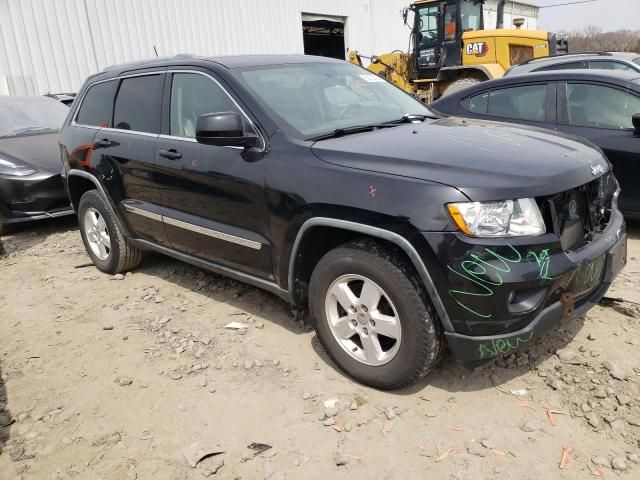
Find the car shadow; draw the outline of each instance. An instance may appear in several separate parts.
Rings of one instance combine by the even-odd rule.
[[[286,302],[275,295],[263,290],[166,256],[145,251],[145,258],[135,272],[157,277],[190,291],[215,302],[224,303],[232,307],[249,314],[252,318],[257,317],[263,318],[267,321],[285,328],[291,332],[298,334],[307,333],[312,329],[307,320],[306,311],[295,309]],[[244,321],[241,317],[228,320]]]
[[[2,363],[0,360],[0,452],[10,437],[10,430],[12,421],[10,412],[6,407],[8,403],[7,393],[2,374]]]
[[[38,221],[13,224],[9,227],[7,232],[3,233],[0,239],[0,256],[13,254],[33,248],[47,239],[50,235],[67,232],[79,228],[75,214],[63,217],[46,219]]]

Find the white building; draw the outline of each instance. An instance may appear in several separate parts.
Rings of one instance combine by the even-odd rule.
[[[77,91],[86,77],[109,65],[158,56],[168,56],[180,53],[207,55],[279,53],[306,53],[320,53],[344,55],[351,49],[356,49],[365,55],[377,54],[397,49],[407,50],[410,30],[403,24],[402,11],[413,0],[0,0],[0,94],[27,95]],[[507,1],[505,9],[505,26],[510,26],[514,17],[525,18],[525,28],[536,29],[537,7],[519,2]],[[485,7],[485,28],[495,26],[497,0],[487,0]],[[318,39],[317,33],[331,33]]]

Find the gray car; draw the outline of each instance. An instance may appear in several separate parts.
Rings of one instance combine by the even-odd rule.
[[[589,53],[579,53],[553,56],[533,59],[526,61],[507,70],[505,76],[519,75],[528,73],[555,70],[584,69],[594,69],[609,70],[640,73],[640,54],[631,52],[593,52]]]

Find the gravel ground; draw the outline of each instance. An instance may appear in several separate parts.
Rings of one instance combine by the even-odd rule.
[[[446,357],[434,373],[415,387],[397,392],[380,392],[354,383],[331,364],[302,315],[294,316],[288,306],[270,294],[161,256],[149,255],[132,274],[110,277],[85,264],[89,262],[73,219],[61,219],[24,227],[3,238],[5,253],[0,262],[0,479],[34,479],[285,479],[527,479],[607,477],[640,478],[640,427],[640,224],[630,225],[629,263],[607,296],[614,298],[540,340],[529,351],[468,371]],[[236,331],[224,326],[235,321],[246,326]],[[201,454],[221,452],[198,461]]]

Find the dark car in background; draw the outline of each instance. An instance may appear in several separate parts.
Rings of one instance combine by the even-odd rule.
[[[586,138],[602,149],[613,166],[613,171],[621,186],[619,205],[627,217],[640,218],[640,73],[611,72],[600,70],[560,70],[505,77],[483,83],[439,99],[430,106],[445,115],[518,123],[540,127]]]
[[[460,361],[483,361],[514,352],[566,319],[583,314],[600,300],[626,260],[625,222],[616,205],[618,185],[603,154],[587,142],[528,127],[434,116],[426,105],[365,69],[340,61],[321,57],[252,55],[212,58],[182,56],[113,67],[87,79],[60,134],[64,179],[79,220],[80,235],[96,268],[110,275],[137,267],[144,250],[159,252],[265,289],[301,307],[308,305],[319,340],[335,363],[359,381],[380,388],[399,388],[415,382],[437,364],[446,342]]]
[[[67,215],[73,213],[62,183],[60,152],[57,142],[57,135],[70,109],[59,101],[44,96],[22,97],[0,96],[0,232],[9,224]]]
[[[520,75],[536,72],[558,70],[566,70],[585,69],[604,70],[624,72],[636,72],[640,73],[640,54],[631,52],[592,52],[590,53],[583,53],[567,54],[531,59],[508,69],[504,76]]]

